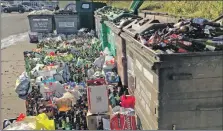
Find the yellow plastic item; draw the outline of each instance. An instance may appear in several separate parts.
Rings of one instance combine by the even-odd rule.
[[[55,125],[54,120],[49,120],[48,116],[44,113],[42,113],[37,116],[36,117],[36,130],[44,130],[42,129],[47,130],[55,130]]]

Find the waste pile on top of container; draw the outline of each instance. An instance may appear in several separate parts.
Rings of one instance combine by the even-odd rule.
[[[95,15],[98,15],[108,20],[114,21],[112,20],[114,20],[121,15],[125,14],[123,13],[128,13],[130,12],[126,9],[121,9],[109,6],[104,6],[106,7],[101,8],[96,11],[95,10]]]
[[[182,19],[177,23],[159,23],[159,21],[155,21],[155,20],[147,22],[147,27],[142,31],[137,34],[136,39],[142,43],[140,44],[142,44],[150,48],[158,53],[163,54],[168,53],[166,54],[177,53],[197,52],[208,51],[218,51],[223,50],[223,40],[222,38],[223,34],[223,30],[222,26],[218,23],[211,22],[208,20],[201,18],[195,18],[191,19]],[[143,25],[140,26],[143,28]]]
[[[81,29],[77,34],[68,36],[60,35],[56,37],[48,38],[44,39],[37,44],[37,48],[30,51],[25,51],[24,55],[26,70],[17,80],[15,90],[19,97],[20,98],[26,100],[26,114],[21,114],[17,118],[8,120],[4,122],[5,130],[15,129],[13,130],[20,129],[38,130],[42,129],[47,130],[84,130],[88,129],[93,130],[114,129],[114,130],[127,128],[130,129],[136,129],[136,123],[134,113],[134,97],[126,95],[121,87],[119,76],[117,74],[115,57],[109,55],[110,53],[107,48],[103,52],[100,47],[101,45],[99,40],[94,37],[94,31],[88,32],[88,29]],[[120,117],[121,119],[122,128],[113,123],[118,123]],[[125,124],[127,118],[131,125],[130,127]],[[9,121],[16,120],[15,123]]]
[[[50,11],[50,10],[45,9],[43,10],[35,10],[29,13],[29,15],[51,15],[49,14],[53,15],[54,11]]]

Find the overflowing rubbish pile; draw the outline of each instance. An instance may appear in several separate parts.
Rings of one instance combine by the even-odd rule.
[[[211,22],[211,21],[201,18],[195,18],[191,19],[180,19],[178,23],[162,23],[164,24],[158,23],[154,23],[145,31],[138,35],[136,39],[142,43],[140,44],[142,44],[154,50],[158,53],[162,54],[181,53],[193,52],[214,51],[218,51],[223,50],[223,29],[220,23]]]
[[[29,15],[51,15],[55,12],[53,11],[52,11],[45,9],[43,10],[35,10],[29,13]]]
[[[101,51],[101,42],[90,32],[86,33],[88,30],[80,30],[78,34],[65,37],[66,36],[60,36],[44,39],[39,43],[37,44],[37,48],[30,51],[24,51],[24,59],[26,63],[26,71],[17,79],[15,91],[21,99],[24,99],[26,103],[26,113],[21,113],[18,117],[14,119],[17,122],[10,122],[9,120],[5,122],[5,130],[89,130],[109,130],[136,129],[134,110],[135,98],[126,94],[128,93],[122,88],[119,77],[117,74],[115,58],[109,55],[110,53],[107,48],[103,51]],[[122,124],[122,128],[118,123],[120,120]]]
[[[104,6],[106,7],[101,8],[96,11],[95,10],[95,15],[98,15],[106,19],[112,20],[116,18],[125,13],[129,13],[130,12],[126,9],[122,9],[109,6]]]

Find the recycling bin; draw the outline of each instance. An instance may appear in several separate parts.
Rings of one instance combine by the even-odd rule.
[[[143,130],[160,129],[170,129],[165,126],[167,125],[171,125],[172,121],[166,120],[171,117],[171,120],[174,120],[176,125],[183,128],[184,126],[182,121],[180,120],[182,115],[189,121],[193,121],[195,111],[191,111],[192,108],[197,108],[207,114],[207,110],[211,107],[213,114],[218,109],[213,105],[220,105],[222,102],[222,93],[216,91],[222,91],[223,82],[222,84],[223,74],[222,75],[223,62],[223,52],[221,51],[195,52],[166,54],[159,54],[150,48],[145,46],[135,39],[137,35],[150,29],[154,29],[163,28],[163,25],[156,20],[150,20],[146,18],[141,20],[135,21],[123,28],[124,32],[121,32],[120,36],[122,37],[126,46],[127,70],[129,93],[136,97],[136,103],[135,107],[136,113],[140,118],[141,123]],[[206,104],[210,105],[210,107],[200,106]],[[192,113],[183,114],[188,111]],[[215,119],[221,119],[219,117]]]
[[[73,34],[77,33],[79,28],[80,28],[79,25],[79,18],[77,13],[73,12],[72,13],[66,14],[61,14],[63,13],[56,14],[54,15],[56,30],[57,34]]]
[[[38,43],[39,40],[38,39],[39,33],[52,33],[54,30],[54,22],[53,15],[28,15],[28,17],[30,28],[29,36],[30,40],[30,43]]]
[[[44,33],[52,33],[54,30],[54,24],[53,15],[28,15],[28,18],[31,32]]]

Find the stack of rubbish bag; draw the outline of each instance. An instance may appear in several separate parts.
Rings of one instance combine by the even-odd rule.
[[[100,41],[94,37],[94,32],[87,32],[86,29],[81,29],[78,34],[71,35],[66,37],[62,35],[46,38],[39,42],[36,49],[24,52],[24,58],[26,65],[26,71],[19,76],[16,82],[15,90],[19,97],[20,98],[25,100],[26,106],[26,112],[24,116],[32,124],[30,124],[22,120],[11,124],[4,129],[11,130],[9,129],[34,130],[89,130],[110,130],[110,107],[113,108],[118,105],[122,106],[123,104],[121,99],[125,91],[124,91],[120,82],[120,78],[117,74],[116,61],[107,48],[102,51]],[[95,99],[102,107],[97,106],[92,102],[94,102]],[[105,91],[105,93],[99,93],[99,91]],[[107,91],[110,93],[106,95]]]

